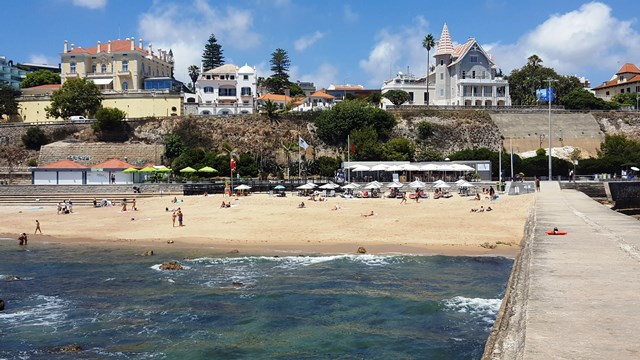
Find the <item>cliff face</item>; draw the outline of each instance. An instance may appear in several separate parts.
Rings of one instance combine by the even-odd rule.
[[[616,134],[623,134],[636,140],[640,140],[640,113],[636,112],[603,112],[599,113],[591,113],[599,124],[602,132],[609,135]]]

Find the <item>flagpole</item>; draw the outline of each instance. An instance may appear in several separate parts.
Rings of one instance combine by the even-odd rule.
[[[302,147],[300,145],[301,141],[301,137],[299,137],[299,157],[298,161],[299,167],[298,176],[301,180],[301,151]]]
[[[350,145],[350,138],[348,134],[348,141],[347,148],[348,158],[347,175],[348,179],[347,182],[349,183],[351,182],[350,173],[350,154],[351,150]]]
[[[511,168],[511,181],[513,181],[514,174],[513,163],[513,150],[512,137],[510,137],[510,144],[511,160],[511,164],[510,162]]]

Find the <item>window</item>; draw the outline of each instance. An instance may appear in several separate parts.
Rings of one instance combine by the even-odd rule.
[[[212,93],[214,92],[214,88],[212,87],[204,87],[204,93]]]
[[[608,91],[606,91],[606,96],[609,96],[610,94],[610,92]]]
[[[440,65],[444,65],[444,60],[441,59],[440,61]]]
[[[206,79],[209,80],[211,80],[211,75],[206,75]]]
[[[250,96],[251,94],[251,88],[249,87],[242,87],[241,90],[241,95],[244,96]]]
[[[470,57],[470,62],[473,63],[478,63],[478,57],[477,55],[473,55],[471,56]]]
[[[475,79],[476,77],[476,72],[474,71],[472,71],[472,78]]]
[[[233,76],[232,74],[230,77],[230,80],[234,80],[235,78],[234,74]]]
[[[625,89],[623,88],[619,90],[621,91],[619,92],[624,93],[625,91]]]
[[[466,79],[466,71],[462,71],[462,79]]]
[[[440,89],[440,97],[444,97],[444,89]]]
[[[413,103],[414,99],[414,93],[412,92],[407,93],[409,94],[409,99],[410,103]]]
[[[243,80],[248,80],[249,78],[249,76],[247,75],[243,75]]]
[[[423,93],[423,100],[425,103],[428,102],[428,92],[424,92],[426,93]]]
[[[128,91],[128,84],[125,80],[125,82],[122,82],[122,90],[124,91]]]
[[[444,73],[441,73],[440,76],[440,80],[444,80]]]
[[[480,78],[485,79],[486,77],[486,72],[484,71],[482,71],[482,77]]]
[[[75,62],[71,62],[70,65],[70,73],[75,74],[76,72],[76,64]]]
[[[236,96],[236,89],[234,88],[220,88],[219,91],[219,96]]]
[[[97,65],[93,64],[91,70],[92,68],[91,72],[93,73],[96,73],[97,71]]]
[[[129,71],[128,66],[128,60],[123,60],[122,63],[122,71]]]
[[[101,63],[101,71],[102,73],[106,73],[107,71],[107,65],[103,63],[102,65]]]
[[[626,92],[629,93],[631,92],[631,89],[629,88],[627,88]]]

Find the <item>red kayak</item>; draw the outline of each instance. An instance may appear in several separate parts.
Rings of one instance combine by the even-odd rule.
[[[551,230],[546,232],[548,233],[546,234],[551,235],[566,235],[567,233],[568,232],[560,231],[555,231]]]

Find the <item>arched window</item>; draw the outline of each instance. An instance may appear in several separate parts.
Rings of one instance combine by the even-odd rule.
[[[249,87],[242,87],[241,90],[241,95],[244,96],[250,96],[251,94],[251,88]]]
[[[93,64],[91,70],[92,73],[96,73],[97,69],[97,65]]]
[[[104,62],[102,65],[101,63],[101,71],[102,73],[106,73],[107,71],[107,66]]]
[[[204,88],[204,93],[212,93],[214,92],[214,88],[212,87],[204,87],[203,90]]]
[[[127,61],[126,59],[122,61],[122,71],[129,71],[128,66],[128,59]]]
[[[124,81],[123,83],[122,81],[122,89],[123,91],[127,91],[128,89],[128,82]]]
[[[70,65],[70,73],[75,74],[76,72],[76,64],[75,62],[71,62]]]
[[[209,110],[203,110],[201,113],[201,115],[209,115],[211,114]]]

